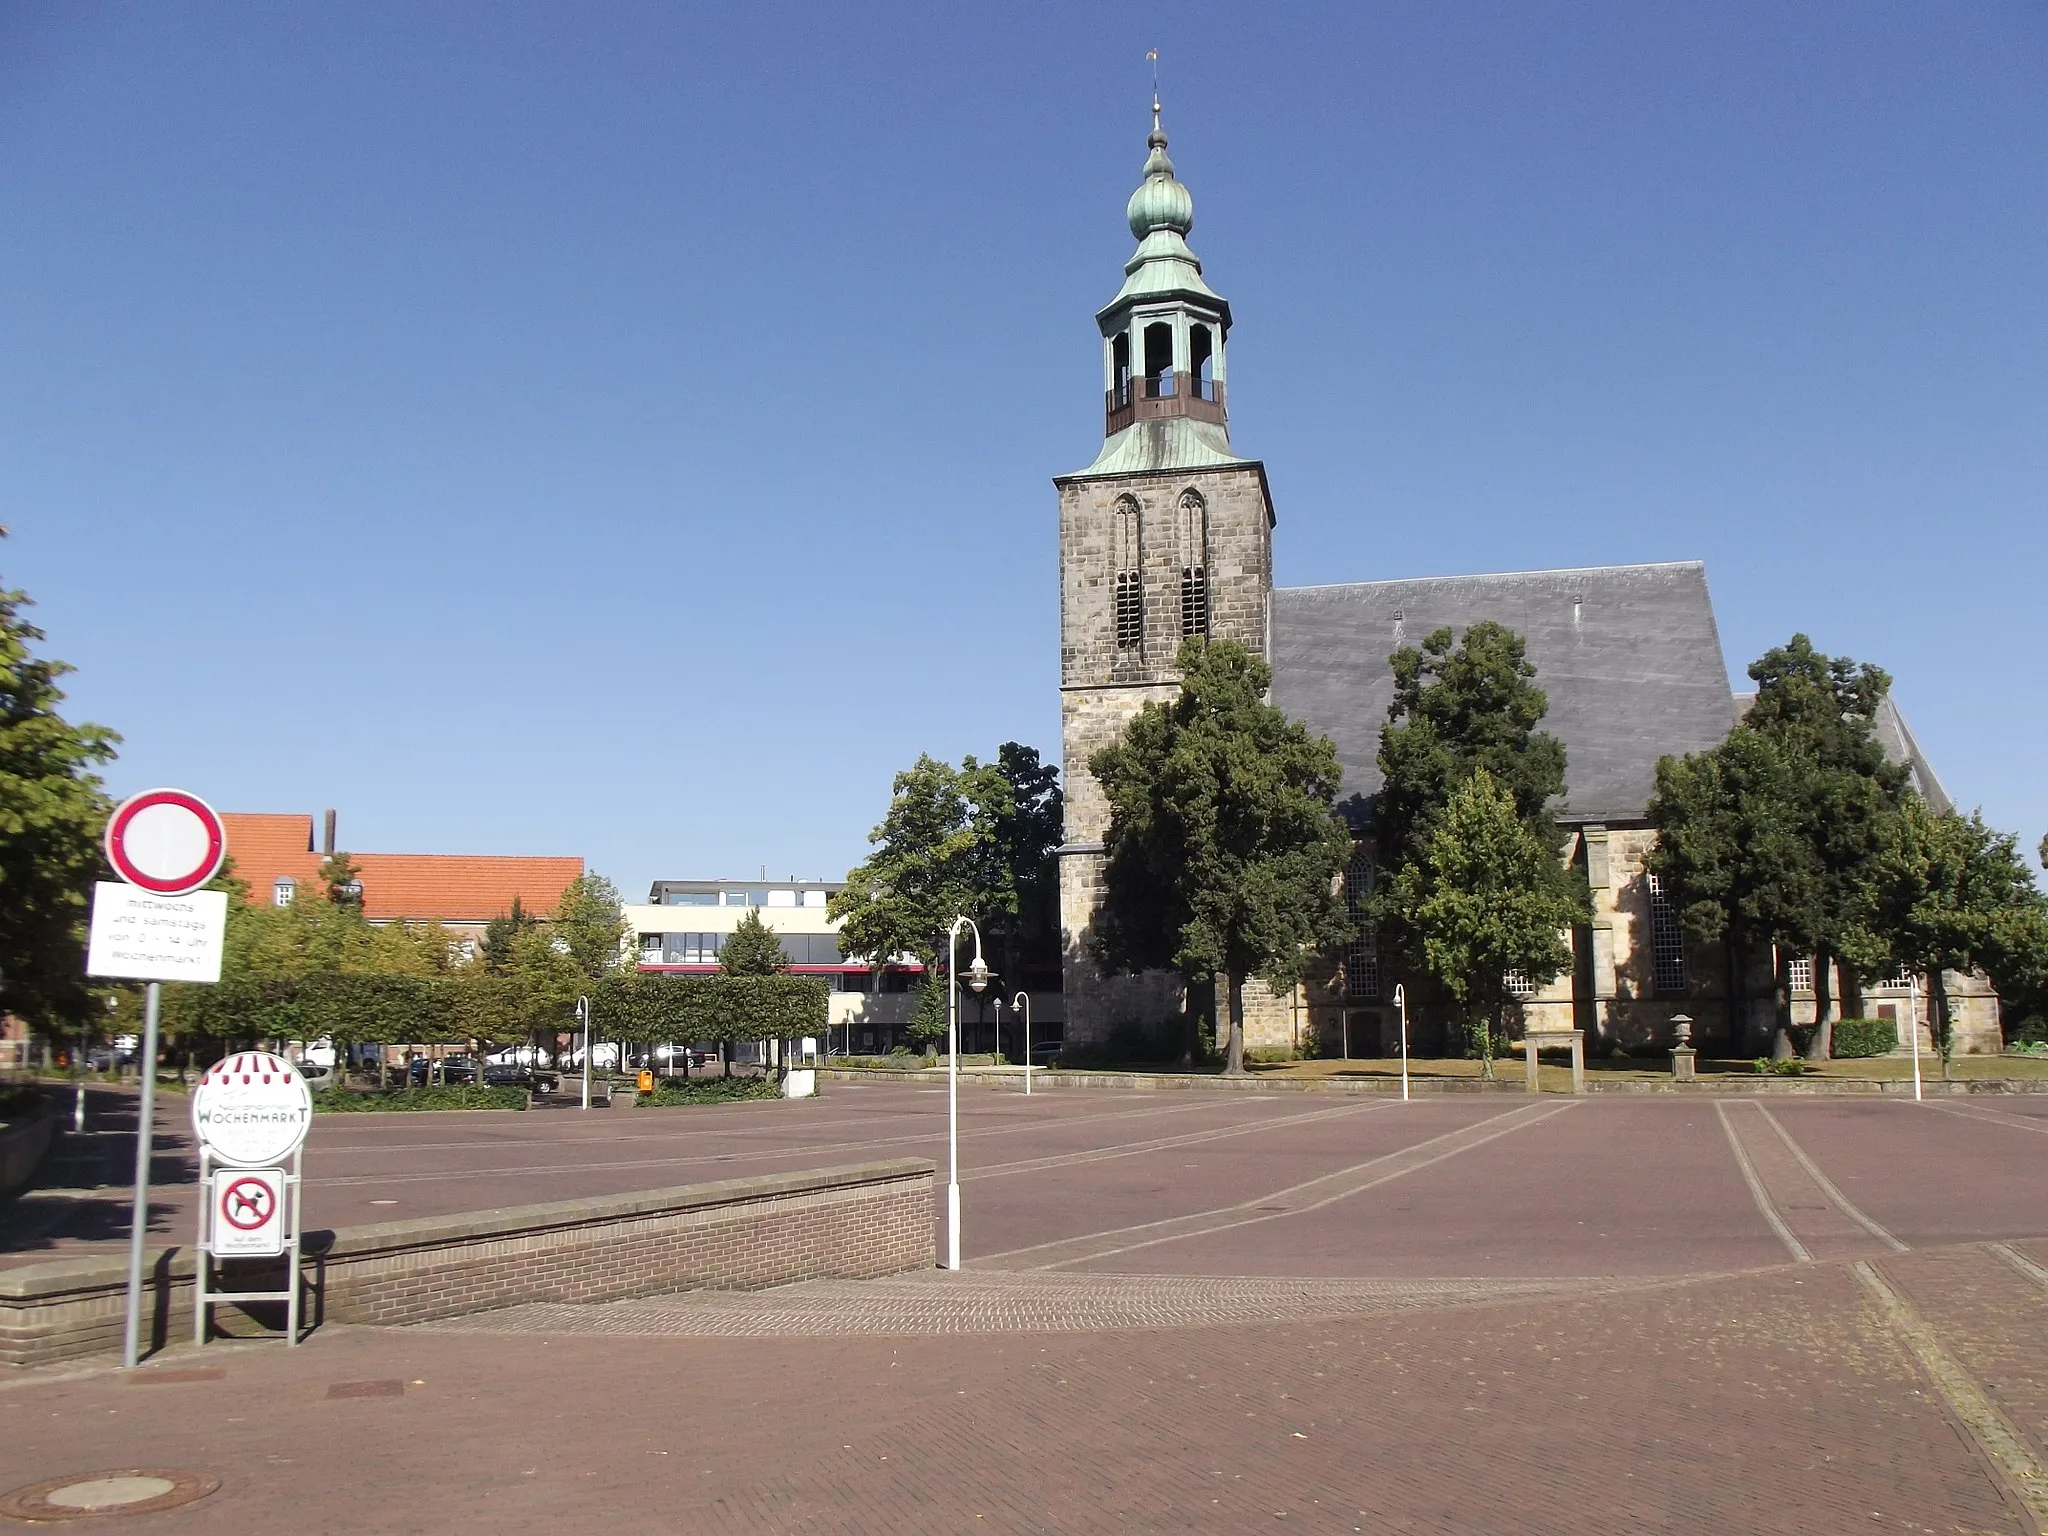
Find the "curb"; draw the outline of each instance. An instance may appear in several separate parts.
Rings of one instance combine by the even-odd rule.
[[[1037,1087],[1087,1090],[1324,1093],[1351,1096],[1397,1095],[1401,1088],[1398,1078],[1229,1078],[1207,1074],[1066,1072],[1042,1069],[1034,1081]],[[1599,1081],[1597,1073],[1588,1073],[1587,1095],[1659,1095],[1716,1097],[1766,1095],[1876,1097],[1911,1097],[1912,1079],[1811,1079],[1731,1076],[1685,1084],[1644,1080]],[[1929,1097],[2048,1093],[2048,1080],[2022,1079],[1923,1080],[1923,1093]],[[1504,1074],[1491,1084],[1479,1079],[1411,1077],[1410,1088],[1414,1095],[1526,1095],[1518,1065],[1513,1080]],[[945,1083],[944,1070],[819,1068],[821,1082],[885,1081],[928,1085]],[[1017,1074],[1007,1069],[961,1069],[962,1083],[989,1088],[1014,1086]]]

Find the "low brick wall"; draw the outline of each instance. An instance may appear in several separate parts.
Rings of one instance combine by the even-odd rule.
[[[305,1241],[306,1321],[401,1324],[537,1301],[593,1302],[689,1289],[751,1289],[821,1277],[867,1278],[934,1265],[933,1163],[907,1159],[797,1173],[776,1174],[670,1189],[308,1233]],[[0,1364],[31,1365],[118,1348],[124,1324],[125,1261],[94,1256],[0,1271]],[[157,1346],[191,1332],[193,1254],[173,1248],[151,1256],[144,1336]],[[249,1267],[237,1266],[233,1282],[244,1289],[279,1288]]]

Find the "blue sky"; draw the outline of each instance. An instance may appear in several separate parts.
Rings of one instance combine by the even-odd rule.
[[[655,876],[840,873],[861,855],[898,767],[1022,740],[1058,752],[1054,475],[1086,464],[1101,437],[1095,309],[1116,290],[1147,123],[1146,47],[1159,46],[1172,153],[1198,205],[1192,242],[1233,307],[1233,441],[1269,463],[1281,583],[1703,557],[1733,672],[1794,631],[1883,666],[1951,792],[2033,843],[2048,826],[2040,603],[2048,539],[2048,13],[2030,4],[1223,6],[153,4],[0,7],[0,523],[0,579],[31,591],[80,714],[126,735],[115,791],[176,783],[235,810],[340,811],[344,843],[372,850],[580,853],[637,897]]]

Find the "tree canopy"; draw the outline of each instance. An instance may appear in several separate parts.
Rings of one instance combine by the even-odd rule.
[[[1875,718],[1890,686],[1881,668],[1819,653],[1805,635],[1796,635],[1748,668],[1758,686],[1755,700],[1725,740],[1710,751],[1660,760],[1649,814],[1661,837],[1648,867],[1664,880],[1689,930],[1729,945],[1728,991],[1737,1017],[1748,955],[1760,945],[1774,946],[1778,958],[1776,1055],[1791,1051],[1789,969],[1793,955],[1812,956],[1823,988],[1833,959],[1853,964],[1855,934],[1867,925],[1878,859],[1895,838],[1894,824],[1906,792],[1906,771],[1887,760],[1875,735]],[[1826,1055],[1829,1003],[1823,992],[1811,1053]]]
[[[973,917],[1001,963],[1026,964],[1032,942],[1045,943],[1057,928],[1057,874],[1051,863],[1062,819],[1056,769],[1041,762],[1035,749],[1005,742],[993,764],[966,757],[958,768],[924,754],[894,779],[889,809],[868,838],[875,851],[849,874],[846,885],[828,904],[829,915],[839,922],[841,949],[878,967],[906,953],[937,974],[955,916]]]
[[[1481,766],[1454,789],[1440,811],[1429,818],[1419,846],[1394,876],[1395,896],[1420,945],[1424,966],[1465,1010],[1475,1045],[1491,1077],[1492,1046],[1510,996],[1508,974],[1517,971],[1532,987],[1546,985],[1571,964],[1573,954],[1563,935],[1571,926],[1591,920],[1585,888],[1577,880],[1561,879],[1557,853],[1530,827],[1512,795]]]
[[[72,668],[35,653],[45,635],[22,616],[30,601],[22,592],[0,590],[0,1006],[47,1030],[83,1024],[91,1018],[93,995],[84,973],[85,932],[92,884],[105,874],[99,841],[112,806],[96,770],[112,760],[120,737],[103,726],[67,722],[59,708],[65,697],[57,682]]]
[[[1229,1023],[1226,1071],[1243,1072],[1243,983],[1254,975],[1280,986],[1294,982],[1311,953],[1336,951],[1356,930],[1335,884],[1353,843],[1333,806],[1341,776],[1334,746],[1265,701],[1271,669],[1243,646],[1196,636],[1183,644],[1175,662],[1183,680],[1177,699],[1144,704],[1116,741],[1096,752],[1089,765],[1109,802],[1104,901],[1095,932],[1096,956],[1112,970],[1175,969],[1188,978],[1217,977],[1227,989]]]
[[[1907,795],[1898,815],[1886,825],[1884,846],[1876,861],[1866,918],[1846,943],[1852,957],[1871,970],[1900,966],[1928,977],[1935,1036],[1946,1065],[1952,1046],[1952,1020],[1944,973],[1983,969],[2001,992],[2037,991],[2048,976],[2048,903],[2019,852],[2017,837],[1988,828],[1978,812],[1967,816],[1933,813],[1917,795]]]
[[[1482,769],[1514,803],[1518,817],[1548,848],[1560,850],[1565,839],[1548,813],[1550,802],[1565,792],[1566,753],[1560,740],[1537,729],[1548,710],[1548,696],[1535,684],[1523,637],[1493,621],[1472,624],[1460,639],[1446,626],[1426,636],[1419,647],[1399,647],[1389,657],[1395,685],[1377,755],[1383,783],[1372,799],[1372,828],[1377,862],[1386,869],[1405,864],[1456,789]]]
[[[1561,741],[1538,728],[1549,707],[1520,635],[1493,621],[1480,621],[1458,636],[1448,627],[1431,632],[1418,647],[1399,647],[1389,659],[1396,683],[1377,753],[1383,783],[1372,799],[1370,834],[1378,878],[1367,908],[1384,941],[1410,966],[1439,977],[1473,1024],[1500,1017],[1501,979],[1468,968],[1534,913],[1558,916],[1561,927],[1584,919],[1587,902],[1582,875],[1561,863],[1566,837],[1549,808],[1565,791],[1566,753]],[[1458,869],[1493,879],[1514,870],[1527,886],[1510,909],[1503,886],[1467,910],[1447,883]],[[1557,973],[1551,962],[1564,940],[1554,932],[1548,943],[1517,942],[1506,947],[1526,957],[1498,969],[1520,969],[1545,982]],[[1504,806],[1521,832],[1513,837],[1498,823]],[[1444,829],[1455,804],[1459,826]],[[1484,791],[1470,788],[1483,776]]]
[[[728,976],[764,976],[781,974],[789,969],[789,961],[778,936],[767,925],[756,910],[749,908],[721,948],[719,958],[722,972]]]

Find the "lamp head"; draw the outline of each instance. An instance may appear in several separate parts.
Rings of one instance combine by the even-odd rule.
[[[990,976],[990,972],[983,958],[978,954],[966,970],[966,978],[973,993],[979,995],[986,989]]]

